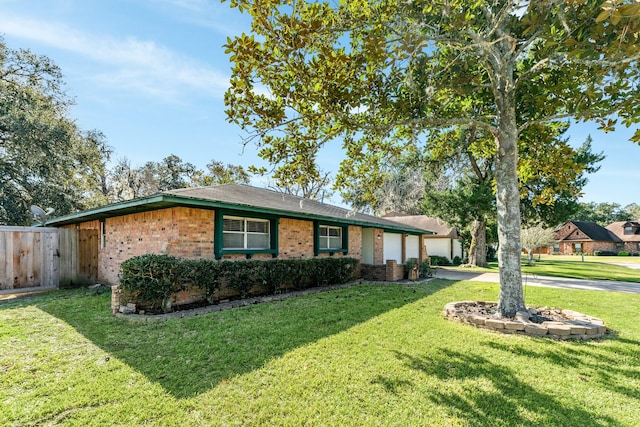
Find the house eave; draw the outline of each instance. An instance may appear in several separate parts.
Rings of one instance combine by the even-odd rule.
[[[175,207],[187,207],[214,210],[219,209],[250,214],[260,214],[287,218],[338,223],[371,228],[379,228],[386,231],[417,235],[435,234],[432,232],[412,227],[392,224],[381,224],[347,218],[340,218],[261,207],[244,204],[230,203],[204,199],[162,194],[126,201],[59,217],[47,221],[48,226],[61,226],[96,220],[102,220],[107,218]]]

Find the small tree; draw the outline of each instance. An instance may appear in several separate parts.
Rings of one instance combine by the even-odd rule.
[[[528,265],[533,265],[533,253],[536,248],[547,246],[554,241],[555,234],[552,228],[544,228],[539,225],[521,229],[521,241],[523,247],[527,253]]]

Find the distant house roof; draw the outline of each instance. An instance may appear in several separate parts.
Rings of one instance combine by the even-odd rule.
[[[558,236],[560,240],[564,240],[568,237],[571,237],[566,240],[586,240],[610,242],[621,242],[620,238],[605,228],[594,222],[578,221],[569,221],[565,225],[569,223],[573,224],[576,228],[578,230],[583,233],[585,238],[580,238],[576,236],[573,230],[564,236]]]
[[[459,234],[457,228],[450,226],[440,219],[423,215],[408,215],[397,212],[390,212],[383,216],[383,218],[396,222],[408,225],[425,230],[428,230],[435,233],[435,237],[451,238],[455,239],[459,238]]]
[[[606,229],[613,233],[623,241],[628,242],[640,242],[640,221],[621,221],[619,222],[615,222],[607,226]],[[632,234],[625,234],[624,231],[626,227],[631,227],[632,231]]]
[[[301,219],[330,221],[348,224],[381,228],[386,230],[417,234],[429,234],[424,230],[373,216],[326,204],[313,200],[265,189],[239,184],[226,184],[210,187],[188,188],[161,192],[151,196],[121,202],[93,209],[48,220],[47,225],[58,226],[152,210],[181,206],[208,209],[225,209],[239,212],[256,213]]]

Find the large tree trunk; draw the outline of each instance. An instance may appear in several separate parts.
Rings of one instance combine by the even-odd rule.
[[[497,150],[495,169],[497,213],[499,250],[498,254],[500,283],[500,289],[498,307],[498,312],[501,317],[514,317],[517,312],[525,309],[521,270],[521,255],[522,251],[521,236],[520,201],[518,182],[517,167],[518,156],[517,141],[518,136],[515,108],[515,100],[513,74],[513,64],[516,59],[508,60],[511,46],[502,43],[500,55],[505,62],[498,65],[500,69],[494,81],[494,85],[498,116],[498,131],[496,136]]]
[[[472,235],[472,239],[469,251],[469,264],[479,267],[487,267],[486,254],[486,221],[480,221],[476,220],[473,224]]]

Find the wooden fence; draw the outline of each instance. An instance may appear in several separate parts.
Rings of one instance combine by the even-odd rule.
[[[97,278],[98,246],[98,234],[96,230],[85,230],[38,227],[14,227],[0,226],[0,290],[36,287],[54,287],[95,282]]]

